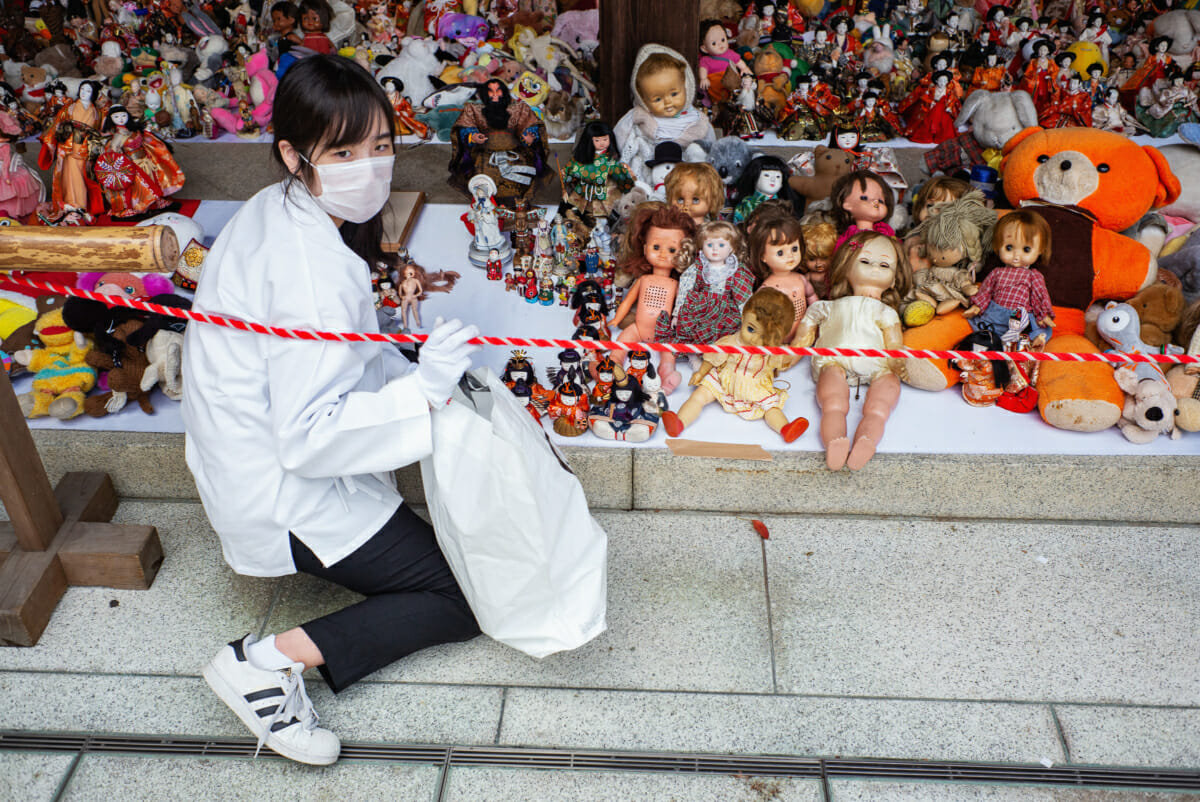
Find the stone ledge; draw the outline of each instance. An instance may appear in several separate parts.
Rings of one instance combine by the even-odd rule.
[[[1129,523],[1195,523],[1194,480],[1200,473],[1200,457],[1137,457],[1015,455],[1008,456],[881,454],[860,474],[828,472],[820,452],[777,452],[772,463],[675,457],[667,449],[577,448],[564,449],[594,508],[843,515],[865,514],[910,517],[1119,521]],[[184,460],[182,434],[34,430],[34,439],[53,483],[70,470],[102,470],[110,473],[121,497],[195,500],[198,495]],[[418,468],[412,466],[396,472],[401,492],[416,504],[424,500]]]

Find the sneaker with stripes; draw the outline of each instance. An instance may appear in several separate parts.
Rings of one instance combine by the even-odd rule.
[[[221,650],[203,670],[203,677],[210,687],[258,738],[258,750],[264,745],[283,756],[305,764],[328,765],[336,761],[340,752],[340,740],[330,731],[318,726],[318,717],[306,692],[302,675],[304,667],[300,662],[279,670],[266,670],[255,667],[247,657],[246,649],[255,639],[253,635],[246,635],[243,639],[231,642]]]

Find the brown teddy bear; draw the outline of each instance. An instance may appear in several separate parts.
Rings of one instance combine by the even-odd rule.
[[[1085,311],[1099,298],[1127,300],[1151,283],[1156,275],[1155,254],[1144,243],[1117,233],[1135,225],[1149,210],[1174,202],[1182,187],[1161,153],[1154,147],[1140,146],[1122,135],[1089,128],[1028,129],[1013,137],[1006,145],[1002,172],[1006,196],[1014,208],[1028,204],[1046,219],[1053,233],[1054,266],[1045,276],[1054,312],[1054,335],[1045,349],[1052,352],[1093,352],[1098,349],[1085,338]],[[1047,362],[1041,365],[1038,390],[1040,415],[1053,426],[1074,431],[1101,431],[1118,423],[1124,404],[1124,395],[1114,380],[1111,366],[1103,363]],[[959,313],[952,313],[905,333],[905,347],[916,349],[947,349],[970,334],[969,324]],[[938,360],[913,360],[908,371],[908,382],[923,389],[943,389],[958,380],[956,374]]]
[[[772,47],[762,47],[754,57],[752,70],[757,80],[758,100],[769,105],[773,111],[776,119],[781,116],[786,105],[787,99],[791,91],[791,85],[788,71],[789,67],[780,53]]]
[[[813,176],[793,175],[788,180],[789,186],[799,194],[805,197],[807,202],[825,201],[829,198],[834,184],[842,176],[848,174],[854,170],[855,156],[848,151],[820,145],[815,147],[813,154],[813,164],[814,172]]]
[[[1124,302],[1135,308],[1139,316],[1141,340],[1147,345],[1159,348],[1172,342],[1172,335],[1180,323],[1184,310],[1184,299],[1182,291],[1179,287],[1160,282],[1155,282]],[[1095,319],[1090,313],[1086,320],[1085,336],[1099,349],[1103,350],[1108,347],[1097,332]]]
[[[45,96],[47,80],[47,74],[46,69],[25,63],[20,69],[22,84],[17,93],[26,110],[35,115],[40,112],[45,101]]]
[[[143,375],[150,364],[147,355],[142,349],[129,345],[128,338],[144,326],[144,322],[140,320],[126,320],[116,326],[111,335],[121,346],[118,353],[106,353],[96,350],[89,351],[85,358],[86,363],[95,369],[107,371],[108,392],[86,398],[84,402],[84,412],[93,417],[101,417],[120,411],[130,401],[136,401],[146,414],[154,414],[155,410],[149,399],[149,393],[141,389]]]

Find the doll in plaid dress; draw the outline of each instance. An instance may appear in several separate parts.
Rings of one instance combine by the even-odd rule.
[[[678,263],[682,267],[672,317],[660,316],[656,326],[655,337],[657,341],[697,344],[710,344],[723,337],[736,333],[740,327],[741,309],[754,290],[755,276],[746,265],[743,238],[738,228],[723,220],[702,224],[694,240],[685,241]]]

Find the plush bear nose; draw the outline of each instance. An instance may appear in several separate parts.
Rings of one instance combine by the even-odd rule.
[[[1147,419],[1151,421],[1157,422],[1162,420],[1164,416],[1162,409],[1158,407],[1153,407],[1148,409],[1145,414]]]
[[[1060,169],[1064,171],[1070,170],[1072,165],[1070,160],[1065,160],[1060,163]]]
[[[722,166],[718,170],[720,177],[724,178],[728,177],[729,172],[727,167]]]

